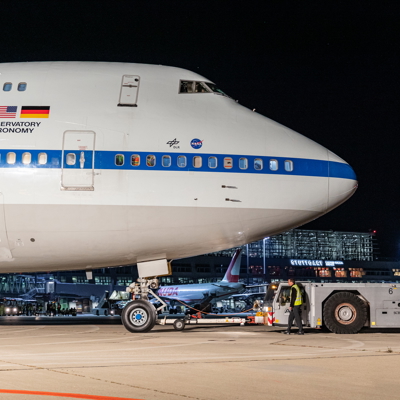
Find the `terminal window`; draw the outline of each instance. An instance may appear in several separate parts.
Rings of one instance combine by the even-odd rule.
[[[347,276],[347,271],[342,268],[337,268],[335,271],[335,277],[340,278],[346,278]]]
[[[364,274],[363,268],[349,268],[350,273],[350,277],[357,278],[361,278]]]

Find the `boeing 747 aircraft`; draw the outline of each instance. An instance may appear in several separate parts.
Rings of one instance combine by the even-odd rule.
[[[242,245],[298,226],[319,217],[341,204],[353,194],[357,186],[356,175],[347,163],[324,147],[281,125],[238,104],[208,79],[184,69],[140,64],[73,62],[0,63],[0,273],[66,270],[89,270],[111,266],[137,264],[141,283],[130,289],[142,299],[131,302],[125,309],[122,317],[125,327],[133,332],[150,330],[155,322],[155,311],[151,304],[144,301],[149,290],[158,286],[157,280],[147,278],[170,273],[169,260],[202,254]]]

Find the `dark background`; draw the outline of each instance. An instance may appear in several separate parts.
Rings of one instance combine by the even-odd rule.
[[[7,1],[3,1],[0,22],[1,45],[0,62],[45,61],[114,61],[171,65],[195,71],[211,80],[240,103],[309,137],[336,153],[353,167],[359,179],[359,189],[353,197],[337,209],[304,227],[310,229],[361,231],[376,230],[381,256],[400,257],[400,222],[399,193],[400,171],[398,159],[400,110],[399,89],[400,2],[370,1],[223,1],[172,0],[154,1],[94,1],[90,0],[72,1]]]

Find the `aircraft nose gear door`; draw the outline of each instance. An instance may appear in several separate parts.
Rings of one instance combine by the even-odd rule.
[[[0,262],[9,261],[11,261],[13,257],[9,247],[7,234],[6,230],[5,217],[4,210],[3,195],[4,194],[0,193]]]
[[[95,132],[91,131],[65,131],[63,139],[62,162],[62,170],[61,189],[64,190],[87,191],[94,191],[94,173],[95,151]]]

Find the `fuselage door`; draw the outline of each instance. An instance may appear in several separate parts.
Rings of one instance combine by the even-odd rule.
[[[140,79],[140,77],[135,75],[123,75],[122,80],[119,102],[118,106],[137,107],[138,94]]]
[[[94,190],[94,173],[95,151],[95,132],[91,131],[65,131],[63,139],[62,162],[62,170],[61,189],[64,190],[89,191]]]

